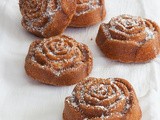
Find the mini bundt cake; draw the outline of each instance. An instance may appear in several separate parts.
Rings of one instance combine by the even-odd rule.
[[[96,42],[99,47],[104,54],[109,58],[118,61],[128,63],[136,63],[145,62],[149,61],[153,59],[159,54],[160,50],[160,29],[158,25],[154,22],[150,20],[139,17],[128,15],[121,15],[119,16],[111,19],[109,23],[107,24],[104,23],[100,25],[99,31],[96,40]]]
[[[35,35],[40,37],[44,37],[46,38],[57,35],[61,34],[64,31],[71,21],[74,14],[75,14],[76,8],[76,0],[19,0],[19,4],[21,13],[23,18],[22,19],[22,25],[26,30]]]
[[[34,79],[46,84],[61,86],[70,85],[74,84],[78,82],[84,78],[88,76],[92,69],[93,60],[92,57],[91,53],[89,49],[86,45],[77,42],[73,39],[64,35],[59,35],[61,36],[57,36],[42,40],[37,40],[33,42],[30,46],[28,54],[25,61],[25,69],[27,74]]]
[[[83,81],[77,84],[72,93],[72,96],[67,97],[65,100],[65,107],[63,113],[63,120],[140,120],[142,116],[142,113],[135,93],[133,88],[130,84],[130,83],[123,79],[118,78],[106,79],[90,78],[88,78]]]

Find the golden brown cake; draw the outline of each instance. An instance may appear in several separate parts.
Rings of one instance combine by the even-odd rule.
[[[106,23],[101,24],[99,30],[96,40],[97,45],[98,45],[101,50],[108,58],[122,62],[131,63],[136,63],[149,61],[153,59],[159,54],[160,50],[160,29],[158,25],[154,22],[150,20],[139,17],[128,15],[120,15],[120,16],[112,18],[109,23],[105,24]]]
[[[64,31],[71,21],[72,18],[76,10],[76,0],[19,0],[19,4],[21,13],[23,17],[22,20],[22,24],[25,29],[30,32],[40,37],[49,37],[61,34]]]
[[[62,86],[75,84],[84,78],[88,76],[92,69],[93,60],[92,57],[91,53],[89,49],[86,45],[77,42],[73,39],[64,35],[59,35],[61,36],[57,36],[42,40],[37,40],[33,42],[30,46],[28,54],[25,61],[25,69],[27,74],[34,79],[46,84]]]
[[[142,116],[141,110],[134,90],[130,83],[123,79],[119,78],[100,79],[96,78],[89,78],[77,84],[72,93],[72,96],[67,97],[65,100],[65,107],[63,113],[63,120],[140,120]]]
[[[70,24],[70,26],[75,27],[85,27],[93,25],[101,21],[105,18],[106,14],[105,4],[104,1],[106,0],[77,0],[77,7],[76,12]]]

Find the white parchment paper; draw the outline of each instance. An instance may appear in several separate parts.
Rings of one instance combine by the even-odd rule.
[[[0,0],[0,120],[62,120],[62,114],[64,106],[64,100],[66,96],[70,95],[72,90],[74,86],[66,87],[57,87],[45,85],[34,81],[25,74],[24,67],[24,62],[30,43],[38,38],[30,34],[23,29],[21,25],[21,17],[18,4],[18,0]],[[94,60],[94,65],[93,70],[90,76],[95,77],[107,78],[110,77],[121,77],[127,79],[134,87],[138,97],[143,114],[142,120],[160,120],[160,56],[159,56],[151,62],[143,64],[125,64],[117,62],[112,61],[104,57],[98,48],[95,43],[95,39],[99,26],[99,24],[91,27],[78,29],[74,28],[67,28],[64,34],[68,35],[74,38],[78,41],[87,44],[91,50],[93,54]],[[103,21],[108,22],[110,18],[125,13],[144,17],[149,18],[155,21],[160,24],[160,0],[106,0],[107,18]]]

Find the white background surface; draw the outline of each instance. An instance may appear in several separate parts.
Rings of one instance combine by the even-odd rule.
[[[21,20],[21,16],[19,11],[18,0],[0,0],[0,120],[62,120],[62,115],[64,104],[64,100],[66,96],[70,95],[72,90],[74,86],[66,87],[57,87],[44,85],[35,81],[33,81],[28,77],[26,75],[24,69],[24,60],[28,50],[30,44],[36,37],[30,34],[23,29],[20,22]],[[98,30],[99,24],[88,28],[77,29],[69,28],[64,33],[74,38],[78,41],[87,44],[91,50],[93,54],[94,60],[94,65],[93,70],[90,76],[95,77],[107,78],[110,77],[121,77],[129,80],[129,81],[134,87],[138,97],[143,113],[143,120],[160,120],[160,56],[159,56],[150,63],[140,64],[125,64],[117,62],[112,61],[104,57],[98,48],[95,43],[95,38]],[[126,13],[129,14],[136,15],[148,18],[154,20],[160,25],[160,0],[106,0],[107,17],[105,23],[109,21],[111,17]]]

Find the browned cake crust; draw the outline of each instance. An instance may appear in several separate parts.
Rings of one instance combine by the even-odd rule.
[[[140,120],[142,116],[142,113],[134,90],[130,83],[123,79],[119,78],[100,79],[96,78],[89,78],[77,84],[72,93],[72,96],[67,97],[65,100],[65,107],[63,113],[63,120]]]
[[[92,69],[92,62],[93,62],[91,53],[89,49],[86,45],[77,42],[73,39],[64,35],[60,35],[62,36],[57,36],[42,40],[37,40],[30,45],[29,51],[25,61],[25,69],[27,74],[34,79],[46,84],[62,86],[67,85],[71,85],[76,83],[88,76]]]
[[[97,45],[98,45],[101,50],[108,58],[122,62],[130,63],[132,62],[137,63],[141,62],[145,62],[153,59],[159,54],[160,50],[160,29],[158,25],[154,22],[150,20],[141,18],[142,17],[138,17],[127,15],[121,15],[119,16],[111,19],[111,21],[107,24],[101,24],[99,30],[96,40]]]
[[[77,0],[77,7],[76,12],[70,24],[71,27],[85,27],[93,25],[101,21],[105,18],[106,14],[106,12],[104,0]]]
[[[23,17],[22,20],[22,24],[25,29],[30,32],[37,36],[42,37],[49,37],[61,34],[66,28],[69,24],[76,10],[76,0],[38,0],[40,1],[34,0],[19,0],[19,4],[21,13]]]

